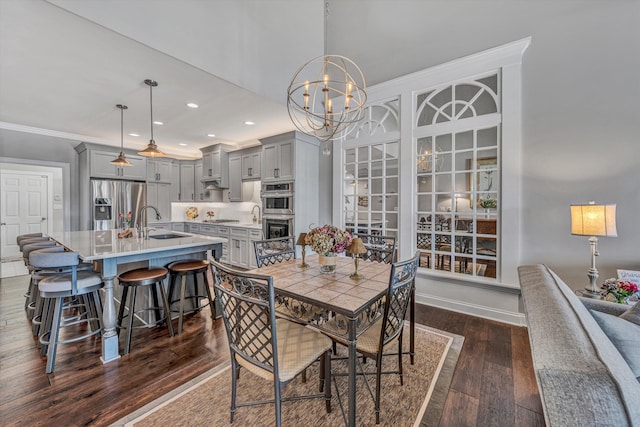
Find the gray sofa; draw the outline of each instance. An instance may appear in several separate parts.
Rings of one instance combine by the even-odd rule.
[[[617,316],[629,307],[623,305],[578,297],[556,274],[544,265],[527,265],[518,268],[522,294],[528,325],[534,368],[541,396],[547,426],[640,426],[640,383],[628,364],[588,310],[596,310]]]

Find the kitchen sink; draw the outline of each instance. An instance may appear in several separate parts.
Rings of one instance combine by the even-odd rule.
[[[176,238],[189,237],[184,235],[172,233],[164,233],[166,234],[161,234],[149,235],[149,238],[156,239],[171,239]]]

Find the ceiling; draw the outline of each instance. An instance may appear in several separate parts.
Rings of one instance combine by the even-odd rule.
[[[140,151],[150,139],[149,88],[142,82],[147,78],[159,82],[153,92],[153,119],[164,123],[154,126],[154,138],[161,150],[176,158],[200,158],[199,148],[221,142],[237,148],[259,144],[258,139],[293,130],[286,108],[286,87],[299,66],[324,52],[324,0],[90,0],[0,0],[0,128],[116,146],[120,145],[120,113],[115,104],[128,105],[124,118],[125,146]],[[581,7],[578,0],[526,8],[536,0],[455,0],[330,0],[327,22],[326,53],[345,55],[355,61],[363,71],[368,86],[531,35],[533,22],[543,23],[546,17]],[[188,101],[200,104],[197,110],[186,107]],[[252,126],[245,125],[245,120],[257,123]]]

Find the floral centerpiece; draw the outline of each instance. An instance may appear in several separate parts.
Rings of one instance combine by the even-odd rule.
[[[198,209],[195,207],[188,207],[186,210],[186,215],[188,219],[194,220],[199,216]]]
[[[130,228],[131,224],[132,217],[132,213],[130,210],[125,217],[125,213],[119,213],[118,215],[119,220],[120,218],[122,229],[126,229]]]
[[[320,255],[320,262],[321,266],[320,271],[324,273],[330,273],[335,271],[335,255],[344,252],[349,245],[351,245],[352,237],[350,233],[346,231],[330,225],[325,225],[322,227],[317,227],[308,232],[305,239],[305,243],[311,247],[316,252]]]
[[[215,214],[213,210],[210,210],[206,212],[206,214],[208,218],[209,219],[213,218]]]
[[[601,291],[600,295],[605,298],[612,296],[617,303],[626,303],[629,299],[631,297],[638,293],[638,286],[630,281],[622,280],[614,278],[611,278],[606,280],[601,286]]]

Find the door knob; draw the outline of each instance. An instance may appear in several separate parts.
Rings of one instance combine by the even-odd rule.
[[[42,217],[41,220],[41,221],[45,221],[48,219],[46,217]]]

